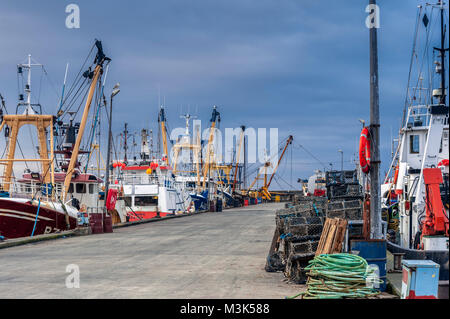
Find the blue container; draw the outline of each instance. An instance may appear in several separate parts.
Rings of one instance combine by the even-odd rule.
[[[263,203],[262,202],[262,197],[258,197],[257,202],[259,204]]]
[[[402,260],[403,269],[401,299],[438,299],[439,273],[440,265],[430,260]]]
[[[350,244],[351,251],[357,251],[359,256],[363,257],[367,262],[369,266],[372,265],[378,267],[379,273],[379,278],[384,282],[380,284],[378,289],[381,291],[386,291],[386,256],[387,246],[385,240],[352,240]]]

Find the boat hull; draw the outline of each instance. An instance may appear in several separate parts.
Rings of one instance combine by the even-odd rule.
[[[49,208],[44,205],[40,205],[38,216],[36,220],[36,214],[38,210],[38,207],[29,202],[21,202],[5,199],[0,199],[0,235],[8,239],[18,238],[31,236],[36,221],[36,227],[35,225],[34,235],[38,235],[67,230],[66,219],[65,213],[60,211]],[[77,227],[77,219],[72,216],[69,216],[69,229],[73,229]]]

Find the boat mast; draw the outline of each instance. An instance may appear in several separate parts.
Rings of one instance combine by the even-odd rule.
[[[100,76],[101,76],[103,68],[103,64],[105,61],[109,61],[111,60],[104,55],[102,47],[101,42],[97,40],[95,44],[97,46],[98,52],[95,61],[97,64],[93,72],[87,71],[85,72],[88,77],[92,76],[92,80],[86,102],[76,140],[72,153],[71,157],[67,171],[64,183],[63,201],[65,201],[78,158],[79,151],[81,142],[86,125],[90,109],[91,104],[96,87]]]
[[[19,94],[19,102],[17,106],[16,113],[18,113],[19,106],[25,106],[25,110],[23,114],[34,114],[36,113],[32,106],[39,106],[39,113],[41,114],[42,112],[40,104],[31,104],[31,77],[32,67],[43,67],[43,65],[38,63],[32,63],[31,53],[27,58],[27,63],[18,65],[18,74],[22,74],[24,68],[27,72],[27,80],[24,91],[26,94],[26,102],[23,101],[23,94]]]
[[[166,129],[166,119],[165,115],[164,106],[162,106],[161,104],[160,109],[158,120],[160,123],[160,127],[163,145],[163,147],[165,162],[166,165],[169,165],[169,160],[168,147]]]
[[[380,187],[379,174],[380,158],[379,143],[380,137],[379,100],[378,69],[377,26],[372,26],[370,29],[370,122],[371,144],[371,153],[372,155],[370,173],[370,234],[372,239],[381,239],[382,237],[380,197]],[[375,14],[379,14],[376,9],[376,0],[370,0],[369,3],[375,11]]]
[[[446,78],[445,69],[445,51],[448,51],[448,49],[449,48],[445,49],[445,39],[444,18],[444,4],[442,0],[439,0],[438,4],[440,7],[441,29],[441,47],[439,48],[433,48],[436,50],[440,52],[441,60],[441,68],[440,72],[441,80],[441,87],[440,104],[442,105],[446,105],[446,85],[445,76]]]
[[[124,137],[124,163],[127,164],[127,155],[128,147],[127,143],[128,135],[128,131],[127,129],[128,123],[125,123],[124,126],[124,133],[123,131]]]
[[[213,143],[214,135],[216,124],[216,122],[220,122],[220,114],[217,110],[217,108],[214,104],[213,109],[212,116],[210,122],[211,122],[210,131],[207,147],[206,157],[205,164],[203,172],[203,190],[207,189],[206,188],[206,186],[207,176],[209,182],[211,163],[211,159],[213,151]]]
[[[23,94],[20,93],[15,115],[4,115],[0,127],[0,132],[3,127],[10,129],[8,134],[9,138],[9,142],[7,146],[7,154],[6,159],[0,159],[0,164],[5,165],[3,180],[3,185],[0,186],[4,191],[9,191],[12,182],[13,166],[14,162],[26,162],[30,161],[37,162],[41,162],[42,166],[42,173],[41,178],[44,183],[54,183],[54,169],[53,126],[53,115],[42,115],[42,110],[39,103],[35,104],[31,104],[31,68],[37,66],[43,68],[43,64],[32,63],[31,55],[28,55],[27,63],[17,65],[18,73],[19,76],[23,74],[24,69],[28,72],[27,77],[27,81],[24,90],[27,96],[26,101],[24,101]],[[40,159],[15,159],[15,153],[19,130],[25,125],[32,125],[36,127],[39,144],[39,153]],[[48,153],[47,138],[48,128],[50,131],[50,159]],[[23,114],[18,114],[19,107],[25,106],[25,110]],[[39,106],[39,114],[36,113],[32,106]]]

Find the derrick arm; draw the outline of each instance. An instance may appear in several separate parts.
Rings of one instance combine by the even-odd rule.
[[[268,183],[265,186],[266,190],[268,189],[277,170],[281,161],[282,160],[287,149],[290,144],[292,144],[293,138],[293,137],[294,136],[290,135],[287,140],[284,148],[276,166],[270,178]]]
[[[78,159],[79,149],[81,144],[81,140],[83,136],[89,113],[91,104],[98,81],[102,73],[103,67],[103,63],[106,61],[110,61],[110,59],[105,56],[103,52],[102,46],[100,41],[96,41],[96,45],[98,50],[97,55],[95,59],[95,63],[97,63],[92,75],[92,81],[90,86],[88,95],[82,117],[78,133],[71,157],[69,164],[64,182],[64,187],[62,197],[64,202],[65,201],[74,171],[76,163]]]

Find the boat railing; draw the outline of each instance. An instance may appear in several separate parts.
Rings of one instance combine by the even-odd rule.
[[[24,180],[18,181],[13,179],[11,182],[6,182],[2,181],[1,184],[3,187],[3,189],[8,189],[9,197],[22,198],[41,198],[47,200],[47,201],[52,199],[52,197],[59,196],[62,192],[63,188],[61,184],[48,184],[32,179],[28,180]],[[8,185],[10,187],[4,187]]]
[[[428,125],[431,115],[429,111],[429,105],[411,105],[408,111],[408,123],[414,124],[413,125],[418,122],[422,122],[420,126],[428,126]]]
[[[149,175],[124,174],[123,174],[119,177],[115,179],[124,184],[133,185],[145,185],[147,184],[163,186],[161,185],[167,185],[168,181],[170,181],[169,177],[163,176],[158,176],[149,174]]]
[[[106,210],[107,209],[103,206],[98,206],[96,207],[87,207],[86,209],[86,213],[87,211],[88,215],[95,214],[104,213]]]
[[[431,117],[431,111],[430,113],[431,108],[435,106],[440,106],[437,104],[429,105],[425,105],[422,104],[418,105],[411,105],[408,110],[407,119],[407,123],[409,123],[414,126],[429,126],[430,121]],[[444,125],[448,125],[448,116],[445,120],[445,121]],[[419,125],[416,124],[419,123]]]

